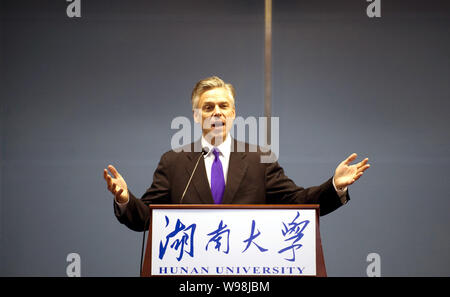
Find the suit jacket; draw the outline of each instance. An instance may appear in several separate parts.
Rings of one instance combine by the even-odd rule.
[[[261,163],[261,158],[263,154],[259,148],[251,145],[233,140],[234,149],[230,155],[226,186],[223,197],[223,204],[320,204],[320,215],[325,215],[340,207],[342,203],[333,186],[331,178],[321,185],[307,188],[300,187],[287,177],[278,162],[268,163]],[[153,183],[140,199],[136,198],[130,191],[130,199],[125,210],[122,212],[114,202],[115,214],[119,221],[135,231],[142,231],[148,226],[149,216],[148,204],[179,204],[183,193],[197,161],[201,154],[200,140],[183,148],[181,152],[169,151],[163,154],[153,176]],[[203,157],[199,163],[184,197],[182,203],[189,204],[214,204],[214,203],[207,177]],[[244,152],[238,152],[238,148],[245,148]],[[188,153],[185,148],[189,148]]]

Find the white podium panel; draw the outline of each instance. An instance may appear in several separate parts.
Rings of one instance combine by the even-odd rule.
[[[213,275],[217,276],[230,275],[240,276],[244,275],[253,276],[316,276],[316,209],[220,209],[210,208],[208,209],[152,209],[151,240],[151,275],[158,276],[173,276],[187,275],[192,276]]]

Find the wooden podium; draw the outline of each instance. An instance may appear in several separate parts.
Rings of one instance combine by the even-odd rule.
[[[207,263],[212,259],[211,254],[215,254],[219,257],[225,257],[233,248],[243,254],[248,249],[255,253],[261,254],[259,262],[263,259],[269,260],[269,255],[278,255],[280,260],[271,260],[286,263],[292,263],[292,258],[308,249],[305,243],[306,239],[310,244],[310,249],[315,250],[315,259],[307,259],[313,263],[309,267],[314,267],[315,261],[315,272],[307,276],[327,277],[321,241],[319,225],[319,205],[314,204],[302,205],[241,205],[235,204],[217,205],[203,204],[199,205],[189,204],[180,204],[176,205],[150,205],[150,216],[149,233],[141,276],[162,276],[161,272],[165,272],[167,276],[180,276],[176,274],[167,273],[167,268],[159,268],[159,273],[152,272],[152,258],[155,263],[161,260],[170,248],[177,249],[177,265],[185,261],[193,261],[197,259]],[[234,269],[226,266],[226,272],[238,272],[242,274],[223,274],[225,266],[220,270],[217,266],[215,271],[204,268],[180,268],[181,273],[188,276],[242,276],[252,268],[248,266]],[[280,273],[282,268],[278,266],[269,271],[269,267],[253,267],[254,274],[247,274],[251,276],[295,276]],[[237,231],[251,233],[250,237],[243,241],[239,239],[240,247],[229,246],[230,234],[230,229],[225,227],[234,224],[233,235]],[[277,249],[277,253],[268,251],[267,245],[277,242],[273,237],[284,236],[284,241],[290,240],[291,245],[284,249]],[[194,237],[200,234],[209,235],[210,241],[205,245],[198,244],[194,252]],[[270,227],[276,226],[281,228],[281,232],[277,231],[276,236],[266,231],[260,232],[260,228],[265,224]],[[156,234],[175,225],[174,230],[170,233],[166,232],[166,240]],[[270,219],[279,220],[283,214],[289,214],[289,219],[279,223],[271,223]],[[212,233],[202,232],[200,226],[207,226],[208,231],[214,230],[219,225],[214,238]],[[188,223],[183,223],[179,218],[187,214],[186,222],[191,218],[191,225],[187,228]],[[304,220],[302,225],[294,221],[305,217],[306,213],[309,217],[309,221]],[[177,240],[173,239],[176,230],[183,237]],[[312,230],[308,236],[303,237],[306,227],[311,222],[307,230]],[[202,224],[192,224],[192,219],[199,220],[204,219]],[[176,217],[167,214],[178,214],[176,224],[174,222]],[[242,253],[242,247],[247,244],[246,250]],[[304,273],[301,268],[297,268],[300,274]],[[263,236],[259,237],[263,232],[266,241],[263,241]],[[222,216],[228,220],[222,220],[218,223]],[[252,258],[246,254],[244,259]],[[152,242],[155,238],[159,238],[156,242]],[[223,259],[221,263],[229,263]],[[282,271],[289,272],[288,268]],[[290,272],[295,271],[290,267]],[[295,214],[295,220],[291,220]],[[196,274],[189,274],[190,271]],[[293,233],[288,235],[288,231]],[[225,240],[229,240],[226,245]]]

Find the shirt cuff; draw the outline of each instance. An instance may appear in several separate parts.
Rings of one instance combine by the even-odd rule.
[[[334,176],[332,179],[332,183],[335,190],[337,194],[340,199],[342,204],[346,204],[348,200],[347,199],[347,191],[348,187],[342,188],[337,188],[334,182]]]
[[[119,203],[116,199],[115,197],[114,200],[119,209],[121,215],[122,214],[123,214],[129,202],[129,199],[127,202],[123,203]]]

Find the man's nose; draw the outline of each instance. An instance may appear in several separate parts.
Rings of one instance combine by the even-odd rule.
[[[213,113],[213,116],[220,115],[222,114],[222,112],[219,106],[220,105],[215,105]]]

